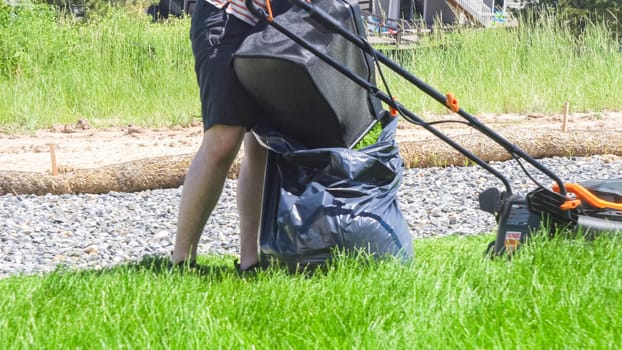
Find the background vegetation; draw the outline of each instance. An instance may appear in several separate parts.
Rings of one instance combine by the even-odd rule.
[[[618,39],[622,39],[622,3],[618,0],[523,0],[525,7],[525,13],[542,11],[543,9],[548,10],[553,12],[558,21],[568,23],[575,29],[576,33],[580,33],[584,28],[594,22],[598,22],[610,27]]]
[[[84,117],[94,126],[123,125],[127,124],[157,126],[188,123],[199,119],[200,107],[188,34],[189,18],[173,19],[155,23],[144,12],[145,6],[110,6],[85,20],[63,15],[45,4],[12,7],[2,4],[0,10],[0,126],[3,131],[43,128],[56,124],[74,123]],[[498,113],[559,113],[565,101],[569,101],[573,111],[622,110],[622,104],[622,53],[613,28],[604,23],[588,22],[579,37],[568,23],[559,20],[549,11],[537,17],[526,17],[519,27],[482,30],[460,29],[451,33],[436,31],[413,49],[391,53],[405,68],[443,92],[452,90],[459,99],[462,107],[473,113],[491,112]],[[419,114],[444,113],[444,108],[412,86],[388,73],[391,90],[401,102]]]
[[[160,125],[186,123],[199,114],[198,91],[189,41],[187,19],[173,20],[155,24],[144,13],[124,8],[111,8],[107,17],[93,18],[86,22],[75,22],[70,18],[58,17],[55,11],[46,5],[12,7],[0,6],[0,123],[9,128],[34,128],[47,127],[55,123],[73,123],[83,117],[96,126],[133,124]]]

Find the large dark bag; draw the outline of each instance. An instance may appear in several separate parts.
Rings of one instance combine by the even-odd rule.
[[[379,258],[389,256],[409,260],[413,255],[412,239],[408,226],[398,206],[397,194],[402,179],[403,163],[394,137],[398,119],[393,119],[383,130],[377,143],[361,150],[342,148],[301,149],[279,135],[270,131],[258,136],[260,142],[270,149],[270,163],[266,179],[260,236],[261,260],[268,261],[274,260],[292,269],[321,266],[332,259],[335,250],[350,252],[362,250]]]
[[[235,72],[243,86],[259,104],[263,110],[261,123],[282,133],[296,142],[309,148],[326,147],[351,147],[370,129],[381,108],[379,101],[362,88],[316,56],[296,43],[271,25],[247,38],[236,53],[233,62]],[[354,45],[339,35],[328,32],[320,25],[312,22],[305,11],[295,6],[275,18],[278,23],[322,52],[330,56],[362,77],[374,81],[374,67],[370,58]],[[365,33],[357,1],[346,0],[314,0],[314,6],[318,6],[341,23],[349,30],[364,37]]]

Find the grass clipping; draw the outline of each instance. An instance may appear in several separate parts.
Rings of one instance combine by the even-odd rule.
[[[193,155],[184,155],[149,158],[91,169],[68,169],[55,176],[45,173],[14,171],[3,171],[0,175],[0,195],[11,194],[32,194],[37,195],[82,193],[135,192],[155,189],[174,188],[181,186]],[[571,132],[535,131],[505,130],[504,134],[508,140],[535,158],[558,156],[564,157],[577,156],[608,155],[616,161],[622,154],[622,139],[617,132],[600,131],[596,132],[579,131]],[[445,166],[466,166],[474,163],[439,139],[426,139],[418,141],[400,142],[399,145],[405,168]],[[487,162],[510,160],[511,155],[491,140],[479,133],[452,137],[452,139]],[[240,159],[236,159],[228,174],[229,178],[236,178],[239,170]]]

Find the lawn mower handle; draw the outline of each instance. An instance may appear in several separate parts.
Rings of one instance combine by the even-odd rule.
[[[372,55],[385,65],[441,104],[445,105],[462,117],[467,120],[469,125],[483,133],[505,149],[512,156],[522,158],[554,181],[559,187],[559,193],[565,196],[567,193],[563,182],[558,176],[524,151],[482,123],[475,117],[457,106],[457,102],[449,101],[450,95],[444,95],[426,83],[410,73],[380,52],[372,48],[366,40],[342,27],[340,23],[335,20],[323,10],[304,0],[287,0],[292,4],[306,11],[310,17],[328,29],[341,35],[349,41],[367,53]],[[420,125],[476,163],[499,178],[503,183],[508,194],[512,194],[510,184],[505,177],[473,154],[451,140],[435,129],[426,125],[425,121],[407,110],[406,108],[365,80],[350,72],[338,62],[329,57],[317,52],[311,47],[275,22],[264,10],[256,7],[252,0],[246,0],[245,2],[250,11],[258,18],[267,21],[291,39],[315,54],[359,85],[367,89],[388,105],[406,114],[413,123]]]
[[[292,40],[314,54],[328,64],[379,99],[396,110],[399,110],[404,118],[417,125],[421,126],[483,168],[498,178],[503,183],[507,195],[512,195],[512,190],[508,180],[499,172],[474,154],[457,143],[410,111],[398,102],[372,84],[355,73],[331,57],[326,55],[295,35],[275,21],[272,21],[268,13],[263,9],[256,7],[252,0],[246,0],[246,4],[254,15],[261,19],[268,21],[268,23]]]
[[[313,19],[319,22],[327,28],[335,31],[357,46],[368,53],[378,57],[379,61],[427,94],[443,105],[448,105],[448,96],[441,93],[423,81],[404,69],[399,65],[377,50],[373,50],[367,42],[362,38],[346,30],[336,21],[321,9],[315,7],[310,3],[303,0],[288,0],[293,4],[306,10]],[[551,178],[560,188],[560,194],[566,195],[566,190],[563,182],[558,176],[528,154],[524,151],[482,123],[475,117],[458,107],[454,111],[469,122],[471,126],[483,133],[500,145],[512,155],[517,155]]]

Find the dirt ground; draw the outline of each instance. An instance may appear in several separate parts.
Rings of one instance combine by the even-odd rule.
[[[87,121],[81,120],[72,125],[55,126],[46,130],[39,130],[26,134],[0,134],[0,171],[7,170],[41,172],[51,172],[51,146],[53,148],[58,168],[77,169],[93,168],[152,157],[190,154],[195,152],[201,142],[202,128],[200,124],[187,127],[148,129],[129,126],[100,129],[91,128]],[[541,129],[562,130],[564,117],[560,115],[482,115],[477,117],[486,125],[502,134],[518,132],[529,134],[529,130]],[[616,130],[622,132],[622,112],[575,113],[568,116],[566,125],[567,131],[581,131]],[[421,127],[401,120],[397,136],[398,142],[419,141],[435,137]],[[448,135],[472,134],[477,132],[461,124],[450,123],[437,127]],[[451,119],[461,120],[460,116],[430,116],[427,120]]]

